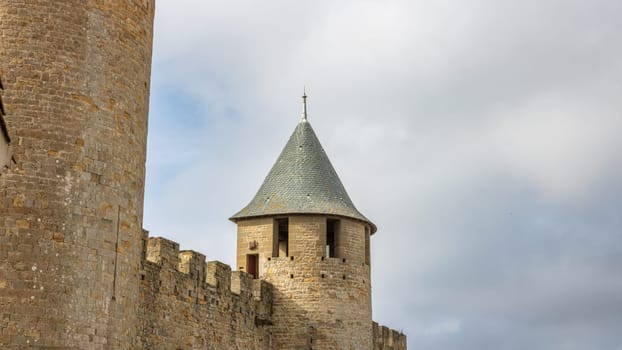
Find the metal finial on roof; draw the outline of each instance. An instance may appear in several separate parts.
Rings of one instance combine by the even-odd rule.
[[[306,122],[307,120],[307,112],[306,101],[307,97],[306,92],[306,87],[303,87],[303,95],[302,97],[303,101],[303,105],[301,117],[301,122]]]

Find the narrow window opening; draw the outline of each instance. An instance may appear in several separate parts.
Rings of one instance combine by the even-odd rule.
[[[277,257],[287,257],[289,253],[289,226],[288,219],[286,218],[284,219],[277,219],[275,223],[277,227],[278,252]]]
[[[336,241],[337,243],[336,236],[338,231],[339,225],[339,220],[331,219],[327,219],[326,230],[326,256],[331,257],[337,257],[337,250]]]
[[[258,278],[258,254],[248,254],[247,257],[246,271],[253,276],[254,280]]]

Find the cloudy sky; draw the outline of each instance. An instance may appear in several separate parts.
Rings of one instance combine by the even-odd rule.
[[[554,0],[264,1],[159,0],[156,15],[144,226],[155,236],[164,236],[180,242],[181,248],[201,251],[211,259],[234,265],[235,225],[226,219],[251,200],[298,122],[303,85],[309,96],[309,119],[358,209],[376,223],[379,229],[372,239],[372,273],[374,320],[407,333],[410,349],[612,349],[622,350],[622,10],[620,0]]]

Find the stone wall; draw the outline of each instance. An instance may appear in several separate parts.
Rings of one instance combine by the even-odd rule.
[[[253,280],[249,274],[242,272],[232,272],[229,266],[215,261],[206,263],[204,255],[191,251],[180,251],[177,243],[161,238],[146,239],[146,248],[140,283],[141,298],[140,315],[142,349],[240,349],[272,349],[271,325],[272,321],[272,286],[263,280]]]
[[[274,222],[273,218],[260,218],[256,219],[246,220],[238,222],[237,231],[237,269],[241,271],[247,271],[246,262],[247,254],[259,254],[258,269],[261,276],[265,269],[264,264],[267,257],[271,257],[277,248],[277,239],[275,236],[275,231],[273,226]]]
[[[2,99],[7,113],[5,118],[11,138],[14,164],[0,176],[0,349],[22,349],[28,346],[65,349],[137,349],[137,326],[145,164],[154,0],[27,0],[0,0],[0,64],[4,88]]]
[[[396,331],[388,328],[384,326],[379,325],[375,321],[373,324],[373,350],[406,350],[407,348],[406,335],[401,332]]]
[[[339,258],[313,257],[300,258],[295,256],[272,258],[266,264],[265,279],[274,285],[273,331],[274,339],[274,349],[371,349],[372,331],[371,308],[371,291],[368,266],[361,263],[352,263]]]
[[[320,257],[326,255],[326,217],[317,215],[313,216],[293,215],[289,217],[289,255],[300,258],[311,257]]]
[[[366,260],[366,250],[365,246],[366,242],[366,235],[365,224],[359,221],[348,219],[340,219],[339,230],[337,236],[337,240],[336,244],[337,248],[336,257],[342,258],[354,264],[363,264]]]

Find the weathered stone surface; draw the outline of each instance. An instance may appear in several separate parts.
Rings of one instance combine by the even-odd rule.
[[[161,238],[149,238],[146,254],[148,258],[142,265],[140,290],[141,294],[141,304],[139,310],[141,347],[145,349],[269,349],[272,340],[270,331],[272,303],[272,286],[262,280],[253,280],[251,276],[242,272],[232,272],[227,265],[217,262],[206,263],[204,255],[191,251],[179,252],[177,243]]]
[[[145,159],[154,0],[72,0],[60,1],[38,0],[0,0],[0,67],[4,89],[2,96],[15,164],[0,175],[0,270],[4,287],[0,291],[0,348],[53,347],[68,349],[137,348],[140,262]]]
[[[406,340],[406,336],[402,333],[377,324],[375,321],[373,324],[373,350],[406,350],[407,346]]]

